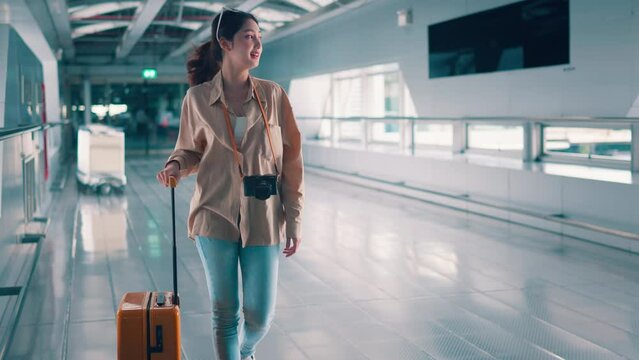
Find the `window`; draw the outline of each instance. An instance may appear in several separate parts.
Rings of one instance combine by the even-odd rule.
[[[415,146],[424,146],[453,147],[453,126],[450,124],[440,124],[418,123],[415,126]]]
[[[409,137],[409,121],[399,119],[375,120],[369,118],[416,116],[415,107],[401,73],[398,64],[393,63],[372,66],[293,80],[291,84],[290,99],[298,117],[326,118],[314,127],[311,123],[320,121],[315,119],[303,120],[301,127],[307,130],[306,139],[323,140],[330,138],[340,142],[377,143],[384,145],[391,145],[398,149]],[[354,118],[347,120],[331,120],[345,117]],[[314,105],[310,103],[309,98],[313,98]],[[377,149],[384,149],[383,145]]]
[[[523,140],[524,138],[522,126],[496,125],[468,125],[468,148],[473,149],[507,151],[519,151],[523,150]]]
[[[385,116],[400,116],[400,77],[399,72],[392,72],[394,73],[383,74],[384,84],[384,94]]]
[[[631,140],[632,136],[630,128],[600,128],[566,127],[553,127],[544,127],[544,152],[547,154],[559,154],[585,158],[597,158],[630,161],[631,157]]]
[[[334,83],[334,90],[333,94],[335,107],[334,114],[335,117],[348,117],[361,116],[362,110],[361,78],[347,78],[345,79],[336,79]]]

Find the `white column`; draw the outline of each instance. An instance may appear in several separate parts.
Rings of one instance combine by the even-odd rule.
[[[332,118],[330,119],[331,129],[331,146],[336,148],[339,141],[339,120]]]
[[[415,119],[411,119],[408,125],[409,126],[410,146],[410,154],[415,157],[416,151],[416,124]]]
[[[365,150],[369,149],[368,148],[369,138],[369,121],[363,118],[360,119],[361,122],[362,134],[361,133],[362,139],[362,144]]]
[[[399,144],[400,154],[404,154],[406,150],[408,141],[407,140],[407,134],[408,130],[407,126],[407,122],[407,119],[397,120],[398,125],[399,129],[398,128],[399,136]]]
[[[632,131],[631,139],[632,143],[631,144],[631,172],[639,172],[639,124],[631,124],[631,133]]]
[[[83,90],[85,111],[84,114],[84,121],[87,126],[91,123],[91,103],[92,105],[91,96],[91,86],[90,79],[86,77],[83,81],[84,88]]]
[[[457,154],[464,153],[466,149],[467,143],[467,123],[464,121],[455,121],[453,124],[453,153]]]
[[[532,122],[528,122],[523,124],[524,134],[524,147],[522,153],[522,160],[526,162],[538,161],[542,154],[542,150],[543,146],[542,141],[542,128],[541,124]]]
[[[61,116],[60,95],[59,86],[58,65],[57,60],[42,61],[43,71],[43,75],[45,87],[45,103],[47,119],[48,122],[53,122],[60,121]]]

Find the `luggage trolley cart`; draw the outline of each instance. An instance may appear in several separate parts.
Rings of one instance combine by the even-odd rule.
[[[120,129],[98,124],[92,124],[79,127],[78,133],[77,172],[78,188],[83,191],[88,189],[105,194],[111,193],[112,188],[122,192],[126,186],[125,165],[125,161],[124,132]]]

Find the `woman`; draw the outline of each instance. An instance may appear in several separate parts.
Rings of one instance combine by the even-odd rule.
[[[191,86],[184,98],[177,143],[163,170],[157,174],[158,181],[167,187],[170,179],[198,173],[188,220],[189,237],[194,240],[204,267],[211,302],[214,345],[220,360],[255,359],[255,347],[266,334],[273,319],[276,299],[279,256],[284,239],[286,243],[283,253],[288,257],[296,253],[301,243],[300,229],[303,200],[303,169],[300,134],[286,92],[275,83],[250,76],[249,70],[258,66],[262,49],[260,30],[256,18],[249,13],[225,9],[212,21],[212,40],[198,48],[187,64]],[[238,334],[239,319],[238,262],[241,269],[244,321]]]

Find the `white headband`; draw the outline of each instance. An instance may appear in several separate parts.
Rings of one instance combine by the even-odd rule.
[[[239,12],[239,10],[225,8],[223,7],[219,15],[219,18],[216,31],[216,38],[219,44],[220,42],[219,33],[220,25],[222,21],[222,17],[225,10],[228,11]]]

